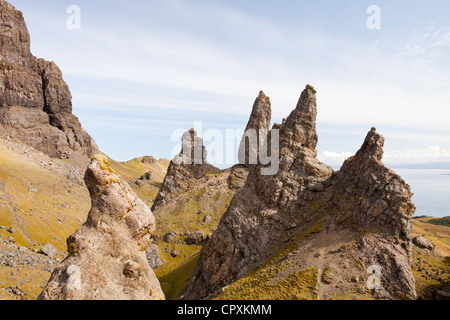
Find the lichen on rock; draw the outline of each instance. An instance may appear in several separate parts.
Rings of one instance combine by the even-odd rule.
[[[110,300],[130,300],[163,299],[164,295],[157,279],[147,260],[145,252],[148,248],[156,229],[155,220],[151,211],[136,195],[129,185],[121,179],[109,165],[108,159],[101,155],[95,155],[85,174],[85,181],[91,196],[92,206],[85,224],[67,239],[69,256],[55,269],[49,281],[40,295],[38,299],[49,300],[89,300],[93,299]]]

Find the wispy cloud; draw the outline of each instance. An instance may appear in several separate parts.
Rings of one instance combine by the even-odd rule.
[[[440,28],[432,24],[424,30],[415,29],[411,33],[408,43],[400,47],[400,51],[402,55],[405,55],[424,59],[428,61],[441,57],[449,53],[450,45],[450,26],[440,27]]]
[[[161,126],[168,135],[162,146],[168,155],[170,148],[170,131],[189,124],[192,119],[222,122],[224,126],[236,125],[236,119],[246,121],[259,90],[263,90],[272,99],[273,122],[280,122],[295,106],[301,91],[308,82],[318,89],[318,124],[334,123],[349,131],[357,126],[366,128],[360,134],[347,134],[337,142],[336,152],[322,153],[323,157],[339,162],[349,155],[354,146],[361,143],[366,130],[373,126],[391,125],[397,132],[389,132],[397,141],[396,149],[403,147],[405,141],[422,142],[420,147],[437,144],[449,149],[450,140],[436,130],[437,125],[450,127],[450,73],[447,64],[416,64],[417,59],[442,60],[450,46],[450,27],[438,27],[437,23],[422,30],[418,28],[406,39],[388,31],[381,33],[361,33],[352,26],[347,33],[336,32],[335,25],[344,22],[336,15],[330,15],[328,23],[317,23],[318,18],[305,17],[304,11],[286,12],[289,7],[302,7],[294,2],[281,5],[216,1],[202,1],[158,0],[145,2],[137,0],[124,1],[77,1],[82,11],[82,29],[76,32],[65,29],[66,8],[62,2],[25,0],[13,0],[24,12],[32,37],[32,50],[35,55],[54,60],[60,66],[72,92],[75,112],[98,141],[103,136],[129,136],[129,128],[135,126],[149,135],[161,136]],[[337,141],[336,134],[324,131],[320,142]],[[109,154],[126,158],[114,143],[112,149],[102,149]],[[323,13],[322,5],[311,4],[311,12]],[[277,9],[261,15],[261,7]],[[162,120],[150,125],[140,119]],[[365,10],[361,10],[361,20],[364,28]],[[290,14],[296,19],[286,22],[285,17]],[[427,140],[416,135],[427,132]],[[408,130],[401,129],[399,124],[408,124]],[[335,150],[331,142],[324,149]],[[345,13],[346,3],[339,8]],[[122,116],[127,123],[120,126]]]
[[[429,146],[431,147],[420,149],[412,149],[400,150],[388,151],[385,153],[384,160],[387,163],[395,164],[406,163],[422,163],[442,161],[450,161],[450,149],[443,149],[438,146]]]
[[[391,150],[384,153],[383,162],[391,165],[408,163],[409,164],[419,164],[433,162],[450,162],[450,149],[443,149],[438,146],[430,146],[430,147],[419,149]],[[335,167],[340,166],[343,162],[355,153],[348,152],[322,151],[318,156],[321,161]]]

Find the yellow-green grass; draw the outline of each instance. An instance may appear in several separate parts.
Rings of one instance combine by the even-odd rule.
[[[163,266],[155,270],[167,299],[179,299],[185,292],[193,274],[198,258],[199,253],[204,243],[196,245],[186,245],[186,236],[180,236],[188,232],[202,231],[206,235],[211,234],[217,227],[221,218],[228,206],[236,191],[229,190],[225,184],[219,188],[211,188],[209,185],[210,179],[224,179],[220,174],[215,176],[206,177],[202,180],[193,181],[190,183],[191,188],[185,192],[178,195],[165,205],[159,208],[154,212],[157,223],[157,234],[159,238],[158,244],[161,257],[165,262]],[[163,238],[165,234],[174,231],[179,235],[173,242],[169,243],[164,242]],[[175,258],[171,256],[172,250],[177,250],[180,254]],[[212,219],[208,222],[203,222],[206,215]]]
[[[90,199],[86,188],[69,182],[65,175],[44,169],[7,149],[0,146],[0,177],[7,185],[1,193],[0,224],[9,227],[13,227],[17,232],[13,234],[7,234],[2,230],[3,235],[12,236],[19,245],[31,247],[49,243],[55,246],[59,251],[65,251],[66,246],[65,239],[78,228],[85,220],[90,207]]]
[[[5,288],[10,287],[18,287],[21,291],[26,293],[23,297],[23,299],[32,300],[36,300],[43,288],[43,286],[47,281],[50,276],[49,272],[37,269],[25,268],[21,267],[17,268],[13,268],[4,266],[0,266],[0,281],[2,284],[0,287],[0,300],[5,299],[5,300],[18,299],[19,297],[8,292]]]
[[[151,206],[153,203],[165,177],[170,161],[166,159],[159,159],[156,164],[147,164],[142,162],[144,157],[140,157],[126,162],[118,162],[110,159],[110,166],[126,181],[127,181],[136,193],[147,205]],[[135,181],[145,174],[147,172],[152,172],[155,181],[148,182],[141,187],[135,184]]]
[[[322,231],[323,224],[323,220],[319,220],[303,232],[296,236],[294,240],[285,245],[274,254],[260,267],[250,272],[245,276],[232,284],[224,288],[223,292],[214,299],[220,300],[314,300],[318,299],[317,287],[318,283],[318,268],[313,265],[302,270],[295,270],[291,272],[283,272],[292,264],[286,256],[297,248],[304,240]],[[282,243],[281,240],[277,245],[267,250],[267,255]]]

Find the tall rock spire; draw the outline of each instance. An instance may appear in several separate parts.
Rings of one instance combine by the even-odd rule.
[[[251,114],[239,147],[239,163],[246,166],[255,165],[259,163],[259,155],[260,149],[265,142],[270,129],[271,115],[271,103],[269,97],[266,96],[262,90],[260,92],[254,103]]]
[[[301,146],[313,150],[317,147],[318,138],[316,130],[317,104],[316,99],[316,90],[311,85],[307,85],[305,89],[302,92],[295,109],[291,113],[282,127],[282,131],[281,135],[286,139],[291,140]]]
[[[115,173],[110,167],[107,158],[103,156],[94,156],[85,174],[85,181],[90,193],[92,204],[86,223],[67,239],[69,256],[54,270],[52,276],[40,295],[38,299],[49,300],[141,300],[164,299],[164,295],[157,279],[146,258],[145,251],[148,247],[155,232],[156,226],[154,217],[151,211],[122,178]]]
[[[221,171],[207,162],[207,152],[202,139],[197,136],[197,132],[193,129],[191,129],[184,133],[182,139],[182,149],[178,155],[176,155],[169,165],[168,170],[161,187],[155,199],[152,209],[154,211],[163,205],[177,193],[187,190],[190,180],[202,178],[207,172],[216,172]]]
[[[270,98],[266,96],[264,92],[260,90],[260,92],[254,103],[250,117],[247,125],[245,130],[252,129],[269,131],[270,127],[271,117],[271,105]]]

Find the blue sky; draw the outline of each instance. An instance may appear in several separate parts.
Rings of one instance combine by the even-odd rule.
[[[423,1],[229,1],[200,0],[104,1],[9,0],[15,7],[23,12],[32,39],[31,48],[35,56],[55,61],[61,69],[73,95],[74,112],[105,153],[121,161],[144,155],[168,159],[177,143],[170,139],[175,129],[190,129],[196,120],[203,122],[203,130],[217,129],[225,134],[225,129],[244,129],[254,101],[261,89],[272,99],[273,122],[280,122],[295,106],[301,92],[307,83],[317,88],[318,109],[319,159],[334,166],[357,151],[372,125],[386,137],[385,162],[391,164],[406,162],[450,161],[450,35],[450,2],[437,0],[431,3]],[[81,30],[71,30],[66,27],[68,5],[77,5],[81,10]],[[381,30],[371,30],[366,26],[369,5],[378,5],[381,11]]]

